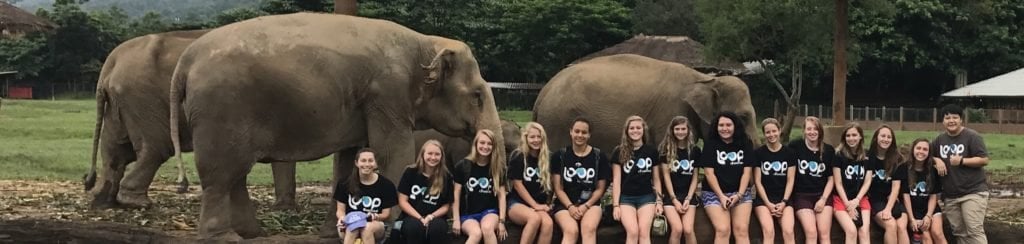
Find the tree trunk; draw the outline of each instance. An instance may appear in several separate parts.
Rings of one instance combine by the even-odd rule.
[[[846,79],[847,73],[846,50],[846,40],[848,27],[847,18],[847,10],[848,0],[835,0],[835,26],[834,41],[833,45],[834,49],[833,92],[833,125],[842,125],[846,123],[845,112]]]
[[[357,0],[334,0],[335,7],[334,14],[340,14],[356,16],[357,14]]]
[[[780,141],[785,144],[785,143],[789,142],[792,129],[795,123],[794,122],[799,106],[785,106],[787,107],[784,119],[783,120],[782,130],[780,136]],[[794,104],[798,102],[799,101],[794,101]]]

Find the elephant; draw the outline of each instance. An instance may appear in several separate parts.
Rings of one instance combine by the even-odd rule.
[[[690,117],[690,128],[699,138],[714,129],[710,124],[714,119],[715,114],[721,111],[731,111],[738,114],[749,134],[756,136],[755,113],[746,84],[741,80],[732,76],[715,77],[704,74],[678,63],[667,62],[632,54],[620,54],[596,58],[567,67],[556,74],[540,92],[534,106],[533,120],[545,126],[552,150],[570,145],[569,131],[571,122],[577,117],[583,117],[590,121],[591,144],[609,152],[620,142],[625,119],[631,115],[639,115],[647,121],[652,140],[645,143],[659,144],[672,117],[680,115]]]
[[[482,129],[501,130],[493,95],[468,45],[462,42],[442,37],[425,35],[392,22],[351,16],[313,13],[297,13],[259,17],[223,26],[213,30],[194,41],[181,55],[171,80],[170,111],[171,138],[179,159],[182,132],[191,132],[195,162],[203,191],[198,229],[200,239],[212,241],[238,241],[263,234],[246,187],[246,177],[255,162],[303,161],[317,159],[335,152],[366,146],[374,149],[381,175],[396,183],[404,168],[415,156],[413,129],[432,128],[449,136],[464,137]],[[354,160],[339,160],[341,165],[335,167],[335,183],[354,169]],[[503,135],[496,134],[493,154],[504,155]],[[336,218],[333,203],[323,227],[333,228]],[[497,157],[495,163],[503,163],[503,157]]]
[[[85,178],[85,191],[91,191],[93,207],[106,208],[117,205],[144,206],[149,204],[148,189],[159,167],[173,155],[175,149],[171,144],[169,118],[169,104],[167,95],[170,91],[170,78],[180,55],[189,44],[208,30],[170,32],[141,36],[122,43],[109,54],[101,70],[96,90],[96,107],[97,115],[93,140],[91,170]],[[100,187],[94,188],[97,178],[97,150],[102,152],[103,162],[99,177]],[[179,167],[179,183],[188,181]],[[184,151],[191,151],[190,140],[182,145]],[[137,162],[131,171],[125,172],[131,162]]]
[[[418,130],[414,132],[415,144],[413,145],[420,146],[429,139],[438,140],[444,147],[444,155],[446,159],[446,164],[450,169],[454,167],[455,163],[468,155],[472,147],[471,144],[472,138],[460,137],[454,137],[448,136],[434,130]],[[516,122],[509,120],[502,120],[501,123],[504,140],[504,144],[506,149],[506,159],[509,153],[511,153],[513,149],[517,148],[520,140],[520,127]]]

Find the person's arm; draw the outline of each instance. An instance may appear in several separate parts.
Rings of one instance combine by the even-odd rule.
[[[337,210],[336,211],[336,215],[339,220],[339,223],[344,223],[344,218],[347,213],[346,214],[347,207],[348,206],[340,201],[336,201]]]
[[[607,181],[605,180],[598,180],[597,185],[597,189],[592,193],[592,197],[585,202],[584,204],[587,209],[590,207],[597,205],[600,201],[607,188]]]
[[[831,179],[834,184],[834,188],[837,194],[844,203],[849,202],[846,193],[844,186],[842,182],[842,169],[837,167],[833,167],[833,171]]]
[[[662,177],[660,178],[664,179],[664,186],[667,192],[666,193],[667,196],[672,199],[676,199],[674,187],[671,182],[671,163],[664,163],[657,168],[660,168],[659,173]]]
[[[856,202],[854,203],[859,203],[860,200],[866,195],[870,188],[872,183],[873,171],[871,170],[867,170],[865,174],[864,182],[860,190],[856,196]]]
[[[398,204],[401,210],[407,215],[415,218],[416,219],[421,219],[424,217],[421,214],[416,211],[409,201],[409,196],[404,193],[399,193],[398,198]]]
[[[900,187],[902,183],[902,181],[901,180],[897,180],[893,179],[891,183],[892,187],[890,194],[887,199],[887,201],[884,209],[887,210],[891,210],[894,206],[899,193],[900,193]],[[899,217],[897,216],[892,216],[895,217]]]
[[[827,201],[828,197],[832,194],[834,186],[834,179],[830,176],[827,180],[827,182],[821,197],[820,196],[819,201],[823,201],[821,202]]]
[[[748,188],[750,185],[751,178],[751,174],[752,168],[750,167],[746,166],[742,167],[742,173],[740,181],[740,186],[736,194],[736,196],[740,197],[744,196],[745,192]]]
[[[714,167],[705,167],[704,170],[706,179],[711,190],[720,198],[727,198],[725,194],[722,191],[717,178]],[[723,206],[727,203],[722,202]]]
[[[971,167],[978,168],[985,167],[989,163],[989,159],[986,146],[983,140],[980,135],[976,134],[970,134],[969,144],[966,149],[971,152],[969,153],[975,157],[964,158],[960,159],[963,161],[960,164],[967,167]]]
[[[656,195],[656,197],[657,203],[661,203],[663,201],[663,197],[664,197],[661,185],[662,185],[662,178],[660,173],[661,169],[661,167],[652,167],[653,171],[653,190]]]
[[[785,204],[789,204],[784,201],[790,199],[795,183],[795,179],[797,172],[796,167],[794,166],[789,166],[787,172],[787,181],[783,198],[783,203]],[[791,162],[795,162],[797,161],[793,161]]]
[[[461,202],[462,184],[458,183],[454,183],[453,195],[452,206],[452,216],[456,223],[460,222],[461,216],[460,210]]]
[[[694,168],[694,172],[689,185],[689,190],[686,197],[685,196],[683,204],[685,205],[689,205],[694,195],[696,190],[699,183],[699,176],[698,172],[699,168]]]
[[[563,206],[567,206],[567,207],[572,205],[572,203],[564,189],[561,174],[556,174],[558,175],[553,175],[552,181],[556,196],[556,200],[560,202]]]
[[[499,210],[498,208],[499,216],[499,223],[498,227],[500,227],[504,232],[504,227],[507,214],[507,201],[506,199],[507,193],[506,189],[504,185],[497,187],[498,191],[498,200]]]
[[[620,205],[621,189],[622,170],[620,164],[613,164],[611,168],[612,168],[612,200],[613,206],[617,208]]]
[[[523,200],[528,207],[535,209],[540,208],[540,204],[536,201],[525,187],[523,180],[515,179],[512,181],[514,190],[516,191],[521,200]]]
[[[773,205],[768,196],[765,187],[763,186],[762,179],[763,178],[762,173],[759,172],[754,174],[754,181],[757,194],[762,200],[765,204],[769,206],[769,209],[771,209],[771,205]]]
[[[935,208],[937,204],[937,198],[938,198],[937,194],[930,194],[927,206],[926,216],[929,217],[933,215]]]
[[[450,211],[451,204],[444,204],[435,211],[427,216],[425,217],[432,221],[435,217],[443,216],[448,213],[449,209]]]
[[[913,225],[913,221],[916,220],[914,215],[913,217],[914,210],[913,212],[913,205],[911,201],[912,199],[909,194],[910,193],[902,193],[903,201],[902,201],[906,210],[907,213],[910,218],[911,225]],[[885,211],[887,210],[883,210],[881,211]]]

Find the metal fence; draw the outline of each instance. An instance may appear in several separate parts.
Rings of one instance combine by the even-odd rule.
[[[939,108],[901,107],[876,107],[851,105],[845,109],[846,120],[859,122],[868,127],[873,127],[879,124],[889,124],[904,130],[935,130],[942,121],[942,116],[939,112]],[[1024,110],[969,108],[964,111],[964,121],[974,129],[982,132],[993,133],[1024,134]],[[829,123],[833,118],[832,105],[811,105],[805,104],[800,106],[797,112],[797,117],[816,116]],[[776,106],[772,112],[777,118],[785,114],[784,107]],[[798,119],[796,125],[802,126],[802,119]]]

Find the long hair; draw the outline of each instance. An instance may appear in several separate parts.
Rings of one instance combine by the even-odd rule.
[[[732,141],[738,144],[742,148],[751,142],[747,133],[745,130],[745,125],[734,112],[724,111],[717,114],[711,125],[712,130],[709,133],[708,140],[705,141],[705,146],[708,146],[708,141],[724,144],[723,140],[717,129],[717,127],[723,117],[732,120],[734,125],[734,131]]]
[[[415,161],[414,167],[417,169],[420,174],[428,175],[428,182],[431,182],[429,195],[438,195],[443,190],[448,174],[449,176],[448,168],[444,164],[446,161],[445,149],[439,141],[432,139],[425,142],[421,147]],[[424,157],[425,150],[428,145],[436,146],[441,151],[441,157],[438,166],[432,167],[426,164],[426,161]]]
[[[631,159],[633,155],[634,142],[629,137],[628,132],[629,128],[629,124],[635,121],[640,121],[643,128],[643,132],[640,139],[640,143],[647,143],[647,138],[648,128],[647,124],[641,116],[634,115],[627,118],[624,126],[620,142],[618,146],[619,158],[619,162],[625,163]]]
[[[552,190],[552,186],[550,178],[550,171],[548,170],[550,166],[550,150],[548,146],[548,140],[546,132],[541,124],[534,122],[529,122],[521,130],[521,138],[517,150],[523,154],[523,159],[524,170],[527,166],[527,161],[528,153],[532,151],[528,143],[527,137],[530,129],[535,129],[539,132],[541,139],[541,146],[537,153],[539,177],[542,188],[545,193],[550,193]],[[510,164],[515,162],[509,162]]]
[[[768,117],[761,122],[761,127],[762,131],[766,133],[766,131],[765,127],[768,125],[773,124],[778,128],[781,130],[782,127],[777,119]],[[765,145],[769,144],[768,143],[766,135],[765,137]],[[781,137],[778,142],[781,143]]]
[[[824,150],[824,134],[820,119],[814,116],[807,116],[805,119],[805,124],[804,128],[806,129],[808,123],[813,124],[816,132],[818,132],[818,140],[814,143],[820,150]],[[807,141],[806,137],[807,131],[804,131],[804,140]]]
[[[680,156],[676,154],[676,148],[682,147],[687,149],[688,152],[692,151],[694,143],[693,135],[694,131],[688,130],[687,135],[681,140],[676,138],[674,134],[674,127],[681,125],[685,125],[689,129],[689,122],[688,118],[684,116],[676,116],[671,121],[666,133],[659,146],[662,155],[666,156],[666,161],[670,163],[678,159]]]
[[[495,156],[493,152],[487,156],[482,156],[477,150],[476,146],[481,137],[484,136],[491,140],[493,146],[499,143],[494,141],[494,132],[488,129],[479,130],[472,143],[470,154],[465,158],[474,162],[480,162],[486,158],[486,162],[488,162],[491,176],[493,180],[493,186],[501,186],[504,173],[505,166],[501,156]],[[498,194],[497,189],[493,193]]]
[[[930,156],[926,157],[924,161],[918,161],[914,156],[910,156],[906,162],[907,166],[907,171],[909,183],[906,185],[914,186],[918,180],[917,178],[917,174],[914,173],[914,168],[916,163],[920,162],[924,167],[926,187],[926,191],[931,191],[935,187],[933,182],[934,182],[932,171],[934,165],[930,161]],[[928,139],[923,138],[915,139],[911,145],[911,155],[913,155],[913,149],[917,144],[922,142],[929,143]],[[930,147],[925,147],[929,148],[930,151]]]
[[[880,155],[884,156],[883,167],[886,171],[884,172],[894,172],[895,167],[901,162],[903,161],[902,154],[899,153],[898,147],[896,141],[896,136],[893,130],[887,125],[883,124],[875,130],[872,140],[867,153],[870,156],[876,157]],[[886,149],[881,149],[879,142],[880,132],[884,129],[888,130],[891,136],[891,145]]]
[[[358,166],[352,172],[347,181],[347,185],[348,191],[350,195],[356,195],[360,194],[360,188],[359,190],[360,183]],[[375,151],[370,148],[361,148],[356,154],[356,162],[358,162],[360,155],[364,153],[369,153],[375,158]]]
[[[855,122],[851,122],[844,128],[843,133],[843,141],[841,142],[841,146],[838,150],[839,155],[852,160],[863,160],[867,159],[865,150],[863,146],[864,142],[864,135],[863,130],[859,124]],[[855,129],[858,134],[862,137],[855,146],[852,147],[845,143],[845,134],[852,129]]]

